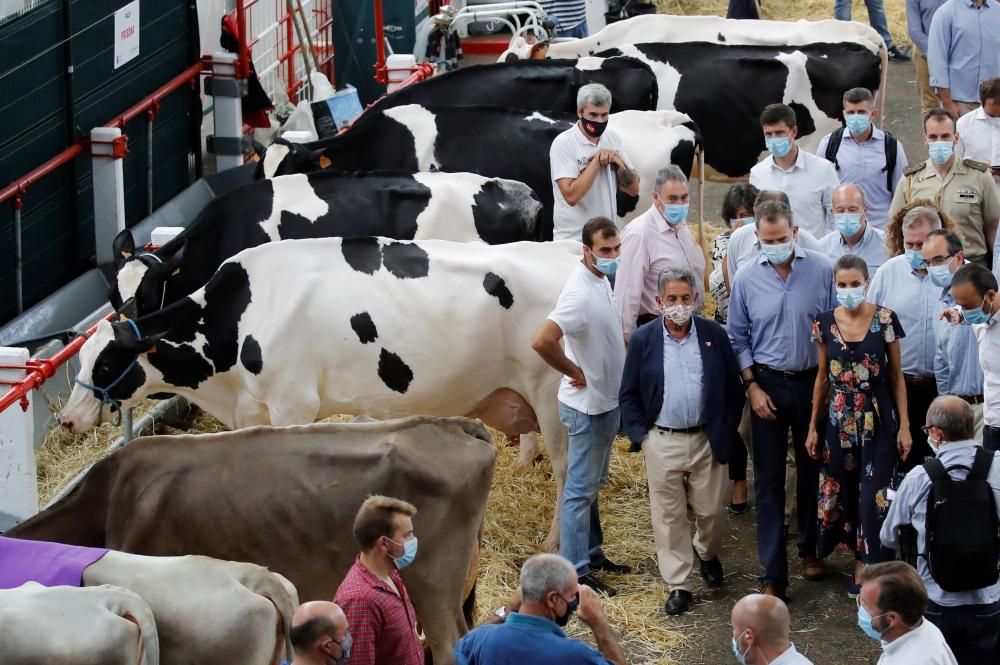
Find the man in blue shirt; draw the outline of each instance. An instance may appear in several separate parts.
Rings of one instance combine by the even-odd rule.
[[[901,221],[902,253],[889,259],[872,279],[867,296],[869,301],[890,309],[896,313],[906,334],[900,341],[901,362],[906,386],[907,408],[913,445],[910,454],[900,464],[900,470],[905,472],[922,463],[924,458],[932,453],[920,428],[930,403],[938,394],[934,371],[934,358],[936,350],[935,322],[941,309],[941,287],[935,285],[928,276],[928,267],[922,254],[923,245],[932,230],[942,228],[942,222],[937,210],[931,206],[916,206],[906,212]]]
[[[455,646],[456,665],[625,665],[625,657],[603,612],[598,595],[588,586],[578,584],[575,567],[567,560],[555,554],[537,554],[528,559],[522,567],[520,575],[520,586],[508,606],[497,611],[497,615],[503,622],[499,624],[480,626],[463,637]],[[591,628],[598,651],[579,641],[568,638],[562,629],[575,611],[580,620]]]
[[[656,301],[662,316],[636,330],[629,344],[621,386],[620,399],[623,426],[632,443],[632,450],[644,453],[659,571],[670,592],[664,611],[670,616],[686,612],[692,599],[693,554],[698,556],[701,576],[710,587],[723,584],[723,569],[719,556],[727,524],[723,505],[728,487],[726,466],[733,446],[745,446],[737,435],[745,399],[737,362],[724,328],[713,320],[692,315],[695,307],[695,275],[684,268],[670,268],[660,273]],[[695,516],[696,536],[692,542],[687,505]]]
[[[978,344],[972,326],[952,326],[946,318],[938,318],[935,322],[936,349],[934,360],[934,371],[939,395],[955,395],[970,405],[975,419],[975,440],[982,444],[984,412],[984,376],[979,363]],[[957,233],[944,229],[932,230],[923,245],[922,254],[928,266],[928,275],[935,286],[942,289],[940,300],[944,307],[954,307],[955,301],[951,293],[951,283],[953,274],[966,263],[962,243]]]
[[[784,535],[785,455],[790,430],[792,436],[797,472],[798,549],[806,579],[817,580],[825,576],[825,565],[816,555],[819,462],[810,458],[805,449],[817,362],[817,349],[810,336],[817,315],[836,307],[833,271],[828,258],[818,253],[796,247],[791,208],[781,203],[768,201],[755,208],[755,224],[762,252],[756,262],[742,268],[734,277],[727,328],[748,392],[752,413],[751,419],[758,523],[757,536],[759,557],[764,569],[761,593],[784,597],[788,586],[788,566]]]
[[[832,201],[836,229],[820,240],[824,252],[833,263],[844,254],[854,254],[863,259],[868,267],[869,275],[873,276],[887,259],[883,232],[870,223],[867,201],[863,191],[857,184],[845,184],[835,190]]]
[[[933,16],[929,35],[928,60],[931,86],[935,88],[943,108],[957,118],[978,107],[978,87],[981,82],[1000,75],[1000,2],[996,0],[948,0]]]
[[[862,189],[867,206],[867,217],[870,224],[879,229],[884,229],[888,223],[889,211],[895,185],[899,182],[908,164],[907,158],[901,142],[891,134],[884,132],[874,125],[875,114],[874,97],[868,89],[859,87],[848,90],[842,98],[844,119],[846,126],[824,136],[817,149],[816,154],[829,160],[836,166],[838,178],[842,184],[855,184]]]
[[[928,50],[928,35],[934,13],[947,0],[906,0],[906,17],[909,36],[914,46],[912,54],[915,66],[917,85],[921,100],[921,114],[937,107],[939,102],[929,81],[929,74],[927,58]]]

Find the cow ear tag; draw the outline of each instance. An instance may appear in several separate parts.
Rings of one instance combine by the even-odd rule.
[[[332,161],[324,155],[320,155],[319,164],[322,169],[328,168],[332,165]]]
[[[119,317],[119,322],[123,322],[127,321],[127,318],[125,314],[120,314]]]
[[[176,268],[171,274],[171,276],[177,276],[180,272],[181,271],[180,268]]]
[[[127,251],[123,251],[122,250],[121,255],[124,259],[128,259],[132,257],[132,253]]]

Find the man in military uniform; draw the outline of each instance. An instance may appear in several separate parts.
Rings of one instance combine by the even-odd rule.
[[[896,188],[890,208],[890,220],[903,206],[916,199],[929,199],[956,222],[969,261],[989,267],[989,256],[994,245],[1000,213],[1000,199],[987,164],[967,159],[958,159],[955,154],[955,145],[959,138],[954,117],[946,111],[937,107],[924,114],[924,136],[930,159],[914,164],[907,168]]]

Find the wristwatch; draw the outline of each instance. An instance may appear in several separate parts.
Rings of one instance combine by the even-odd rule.
[[[752,377],[748,379],[742,379],[744,388],[745,391],[749,389],[749,388],[752,384],[757,382],[757,379],[754,377]]]

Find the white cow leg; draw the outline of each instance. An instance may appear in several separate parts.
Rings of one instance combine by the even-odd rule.
[[[531,466],[540,454],[540,449],[537,432],[531,432],[520,435],[519,444],[519,450],[517,464],[523,468]]]
[[[552,399],[552,408],[546,409],[536,409],[546,448],[549,455],[556,484],[556,502],[550,532],[541,546],[545,551],[554,552],[558,550],[559,544],[559,518],[567,469],[568,435],[558,416],[558,410],[556,401]]]
[[[320,402],[317,394],[311,393],[300,397],[295,400],[287,397],[269,406],[270,425],[278,427],[294,425],[309,424],[315,422],[318,414]],[[296,390],[301,391],[301,387]]]

